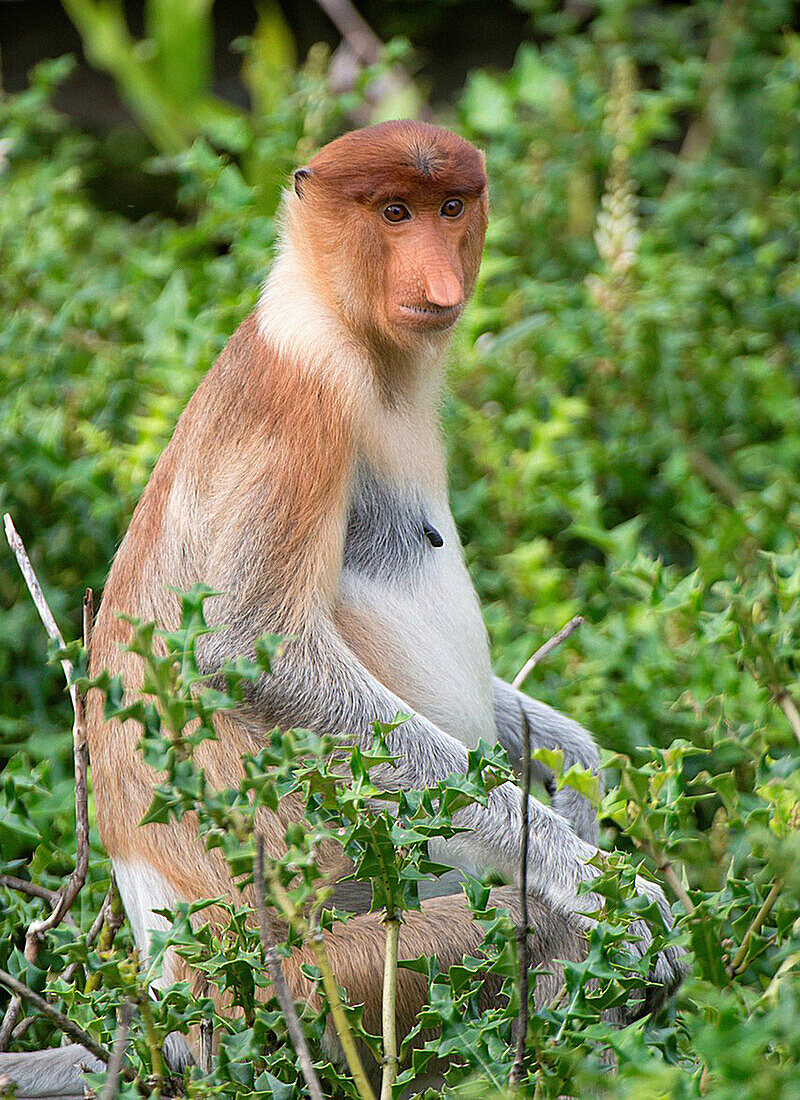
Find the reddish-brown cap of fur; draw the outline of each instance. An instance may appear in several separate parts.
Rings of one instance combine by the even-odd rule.
[[[310,162],[312,176],[347,199],[363,202],[377,202],[393,198],[412,197],[419,191],[429,197],[434,188],[444,194],[480,195],[485,191],[487,184],[483,155],[471,144],[449,131],[424,123],[408,120],[387,122],[347,133],[325,146]]]

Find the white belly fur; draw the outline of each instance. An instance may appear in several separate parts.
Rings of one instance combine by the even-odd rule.
[[[132,930],[140,964],[146,966],[150,957],[150,936],[153,931],[167,931],[172,923],[164,917],[153,912],[154,909],[173,909],[182,900],[164,876],[150,864],[140,859],[126,860],[114,858],[112,862],[121,898]],[[171,952],[168,951],[161,967],[161,972],[151,983],[157,988],[166,988],[173,979],[170,973]]]
[[[486,632],[475,593],[465,567],[451,516],[439,519],[446,544],[427,555],[421,572],[410,580],[402,577],[395,585],[384,583],[346,569],[340,583],[340,607],[351,609],[370,624],[363,646],[351,642],[362,662],[409,706],[472,749],[479,740],[495,741],[495,729],[492,676]]]

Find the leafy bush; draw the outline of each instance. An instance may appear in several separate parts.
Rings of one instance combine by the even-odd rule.
[[[800,43],[785,2],[673,4],[604,1],[583,24],[577,7],[530,1],[543,46],[524,46],[508,74],[473,73],[449,121],[487,150],[494,210],[481,281],[453,354],[454,394],[446,404],[454,508],[486,614],[498,671],[510,677],[540,640],[577,611],[587,620],[576,636],[540,673],[536,692],[594,729],[620,779],[602,806],[606,846],[639,853],[673,890],[694,973],[669,1013],[610,1034],[587,1007],[586,981],[603,970],[602,931],[563,1004],[531,1020],[530,1066],[540,1059],[539,1095],[763,1097],[799,1095],[800,997],[797,666],[800,625],[799,351]],[[273,241],[278,179],[341,126],[356,97],[332,102],[325,91],[323,58],[316,54],[288,79],[265,116],[238,115],[238,145],[198,122],[191,143],[152,167],[178,173],[181,220],[153,214],[134,224],[99,210],[85,184],[104,151],[47,109],[48,92],[65,66],[43,68],[28,92],[0,103],[5,140],[0,215],[1,508],[14,514],[58,618],[76,634],[79,595],[86,583],[99,588],[138,495],[186,399],[236,324],[253,305]],[[44,643],[10,556],[0,561],[0,664],[4,696],[0,835],[7,869],[55,887],[70,868],[74,849],[66,706],[56,674],[43,671]],[[74,933],[62,926],[32,968],[20,957],[21,931],[40,904],[5,892],[0,919],[0,965],[58,993],[74,1016],[109,1037],[121,988],[137,983],[124,933],[106,958],[73,945]],[[464,1025],[480,1037],[483,1063],[452,1039],[463,1065],[452,1076],[469,1095],[489,1094],[508,1077],[510,1007]],[[236,1066],[261,1049],[259,1034],[240,1040],[234,1027],[230,1057],[190,1090],[252,1090]],[[458,991],[434,974],[432,1012],[450,1038],[473,979]],[[74,913],[85,930],[107,888],[108,872],[96,844],[90,882]],[[103,978],[90,998],[57,978],[70,952]],[[297,1074],[285,1048],[257,1088],[284,1096]],[[617,1053],[615,1077],[584,1054],[605,1042]],[[52,1037],[50,1026],[38,1019],[21,1042],[33,1047]]]

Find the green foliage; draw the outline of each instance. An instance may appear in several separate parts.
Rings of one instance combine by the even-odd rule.
[[[595,933],[586,965],[569,969],[566,998],[531,1020],[528,1067],[540,1064],[539,1095],[763,1097],[800,1095],[800,898],[798,742],[791,726],[800,647],[800,452],[800,280],[800,39],[781,0],[662,6],[642,0],[604,0],[588,22],[580,6],[529,0],[541,46],[525,45],[507,75],[474,71],[450,121],[487,149],[493,216],[481,280],[453,356],[454,394],[446,404],[454,509],[485,611],[498,671],[510,678],[540,641],[577,612],[586,618],[581,630],[539,670],[534,692],[594,729],[619,780],[603,800],[604,846],[636,853],[674,891],[693,976],[662,1018],[609,1033],[598,1017],[602,1000],[625,995],[616,946],[631,915],[630,863],[609,868],[610,919]],[[359,96],[330,101],[320,51],[297,70],[283,28],[268,8],[244,59],[256,112],[205,111],[209,76],[199,61],[187,90],[183,50],[204,56],[202,19],[174,46],[163,18],[172,5],[150,3],[147,34],[157,46],[126,58],[150,82],[134,108],[152,138],[152,112],[180,110],[175,134],[150,169],[178,175],[180,221],[154,214],[134,223],[98,210],[87,184],[105,154],[98,142],[74,132],[46,104],[66,65],[42,67],[28,92],[1,101],[0,234],[0,510],[12,512],[64,632],[76,634],[83,586],[99,588],[141,489],[187,398],[255,297],[275,240],[275,206],[286,172],[342,126]],[[363,807],[375,754],[355,758],[346,796],[322,763],[323,744],[304,734],[267,741],[241,792],[210,792],[197,771],[184,717],[228,703],[175,688],[173,654],[190,652],[196,616],[152,682],[167,706],[166,741],[157,709],[140,704],[146,753],[168,775],[155,791],[152,814],[163,817],[201,804],[204,835],[222,846],[237,875],[250,873],[252,800],[276,797],[283,784],[306,784],[308,831],[289,845],[309,890],[315,879],[309,839],[333,831],[346,841],[378,905],[413,908],[429,830],[445,828],[458,796],[476,797],[490,772],[470,774],[461,792],[403,796],[366,826]],[[56,888],[73,863],[68,705],[12,558],[0,556],[0,673],[3,685],[0,837],[6,870]],[[108,884],[108,870],[95,840],[89,883],[73,911],[82,933],[61,926],[32,966],[23,960],[21,930],[45,905],[2,891],[0,965],[53,992],[74,1018],[108,1042],[121,996],[143,1003],[127,933],[103,956],[84,940]],[[297,1074],[278,1010],[256,1002],[258,944],[232,908],[230,934],[217,941],[178,912],[170,937],[218,983],[233,990],[246,1012],[226,1033],[211,1083],[194,1079],[188,1090],[291,1095]],[[509,929],[476,883],[470,896],[487,932],[486,956],[443,975],[425,961],[432,1001],[424,1022],[440,1029],[400,1079],[411,1080],[437,1050],[455,1055],[449,1086],[467,1096],[496,1094],[507,1082],[514,1000],[481,1014],[474,991],[486,969],[514,971]],[[211,1006],[178,987],[154,1007],[156,1033],[210,1016]],[[136,1064],[153,1073],[152,1048],[136,1022]],[[21,1042],[32,1048],[52,1038],[50,1026],[38,1019]],[[82,964],[72,985],[57,977],[70,957]],[[599,1054],[609,1044],[618,1072],[610,1076]],[[328,1065],[324,1087],[347,1089]],[[87,995],[84,968],[102,977]],[[249,671],[232,669],[227,695]]]

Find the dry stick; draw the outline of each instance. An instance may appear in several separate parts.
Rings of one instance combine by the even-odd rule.
[[[298,1062],[312,1100],[323,1100],[322,1089],[314,1068],[308,1046],[299,1020],[294,1002],[288,990],[283,972],[280,958],[271,937],[268,922],[265,899],[263,838],[259,836],[257,841],[254,871],[254,881],[261,938],[262,949],[272,982],[285,1019],[289,1036],[298,1058]]]
[[[125,913],[114,874],[112,869],[109,891],[107,896],[108,904],[98,944],[98,953],[102,955],[111,951],[116,934],[123,925],[125,920]],[[85,989],[87,993],[97,991],[100,987],[102,979],[100,969],[88,976]]]
[[[517,931],[519,972],[519,1008],[516,1051],[509,1078],[510,1087],[518,1086],[522,1079],[524,1068],[524,1057],[527,1034],[528,984],[529,957],[528,952],[528,933],[529,929],[527,877],[529,834],[529,805],[531,778],[530,755],[530,726],[525,712],[521,709],[523,781],[521,795],[520,879],[520,898],[521,920]],[[534,652],[522,667],[512,683],[513,688],[519,688],[533,669],[582,624],[584,618],[579,615],[574,617],[560,630]]]
[[[323,935],[303,919],[276,874],[267,872],[272,894],[287,921],[300,929],[310,942],[321,977],[334,1027],[358,1092],[363,1100],[377,1100],[366,1076],[341,999],[331,965],[325,947]]]
[[[40,617],[51,640],[58,642],[62,649],[65,645],[64,640],[48,605],[23,543],[14,526],[10,514],[6,513],[3,517],[6,537],[13,552]],[[61,663],[69,688],[70,695],[74,708],[77,700],[77,690],[71,683],[74,668],[69,660],[63,659]]]
[[[712,136],[709,112],[711,98],[721,86],[730,57],[732,42],[731,30],[741,6],[740,0],[724,0],[720,6],[717,21],[709,43],[700,90],[702,101],[698,115],[693,120],[688,129],[677,158],[676,169],[667,184],[664,193],[665,198],[670,197],[680,184],[679,165],[700,160],[709,150]]]
[[[540,647],[532,655],[525,663],[512,682],[512,686],[516,689],[520,688],[536,665],[550,654],[553,650],[570,636],[584,621],[582,616],[576,615],[567,624]]]
[[[792,697],[786,689],[782,689],[777,696],[777,701],[784,713],[799,743],[800,743],[800,712]]]
[[[746,959],[751,938],[759,932],[766,918],[773,907],[783,885],[782,879],[777,879],[756,915],[747,930],[737,953],[730,965],[729,972],[730,976],[734,977],[746,968]]]
[[[98,949],[101,953],[110,950],[117,932],[124,921],[124,917],[113,871],[112,869],[109,889],[98,913],[86,936],[86,946],[91,946],[100,934]],[[80,964],[76,962],[70,964],[63,973],[62,978],[65,982],[70,982]],[[87,980],[86,987],[87,993],[96,989],[96,984],[92,984],[92,980],[97,974],[90,974]]]
[[[0,983],[10,990],[17,996],[28,1001],[44,1015],[48,1017],[60,1030],[88,1050],[103,1062],[108,1063],[110,1059],[109,1053],[95,1041],[91,1035],[56,1009],[42,997],[30,989],[6,972],[0,969]],[[127,1079],[133,1079],[132,1070],[124,1073]]]
[[[400,921],[396,911],[391,917],[387,916],[385,920],[386,927],[382,1005],[383,1071],[381,1086],[380,1100],[391,1100],[392,1087],[398,1075],[399,1065],[396,1019],[397,973]]]
[[[46,901],[53,907],[58,904],[60,897],[59,891],[54,891],[35,883],[9,875],[0,875],[0,886],[20,892]],[[65,923],[74,926],[75,922],[70,916],[65,916]]]
[[[117,1087],[122,1071],[125,1054],[127,1047],[130,1024],[132,1016],[132,1005],[126,1001],[120,1007],[118,1028],[108,1066],[105,1083],[100,1100],[111,1100],[116,1093]]]
[[[318,4],[328,16],[347,44],[350,49],[362,65],[374,65],[379,59],[384,44],[349,0],[317,0]]]
[[[522,752],[523,780],[521,802],[520,883],[520,921],[517,931],[519,975],[519,1003],[516,1051],[509,1078],[509,1085],[514,1088],[520,1084],[524,1070],[524,1059],[528,1019],[528,974],[529,966],[528,943],[529,919],[528,908],[527,873],[529,838],[529,803],[531,778],[530,757],[530,728],[526,714],[522,711],[522,733],[523,737]]]
[[[207,1076],[211,1074],[213,1066],[212,1062],[213,1044],[213,1023],[210,1019],[205,1019],[199,1024],[200,1052],[200,1069]]]
[[[76,826],[76,868],[59,894],[59,899],[49,917],[31,923],[26,933],[25,956],[29,962],[35,962],[42,939],[46,932],[60,924],[69,911],[85,881],[89,858],[88,782],[88,747],[86,737],[84,699],[71,682],[74,670],[70,660],[61,660],[74,710],[73,741],[75,782]],[[63,648],[65,644],[42,590],[24,546],[14,526],[10,515],[6,512],[4,519],[6,537],[15,556],[32,598],[49,637]],[[19,994],[11,999],[0,1027],[0,1051],[6,1050],[21,1013],[22,1001]],[[93,617],[93,598],[91,590],[87,589],[84,599],[84,644],[88,649]]]

